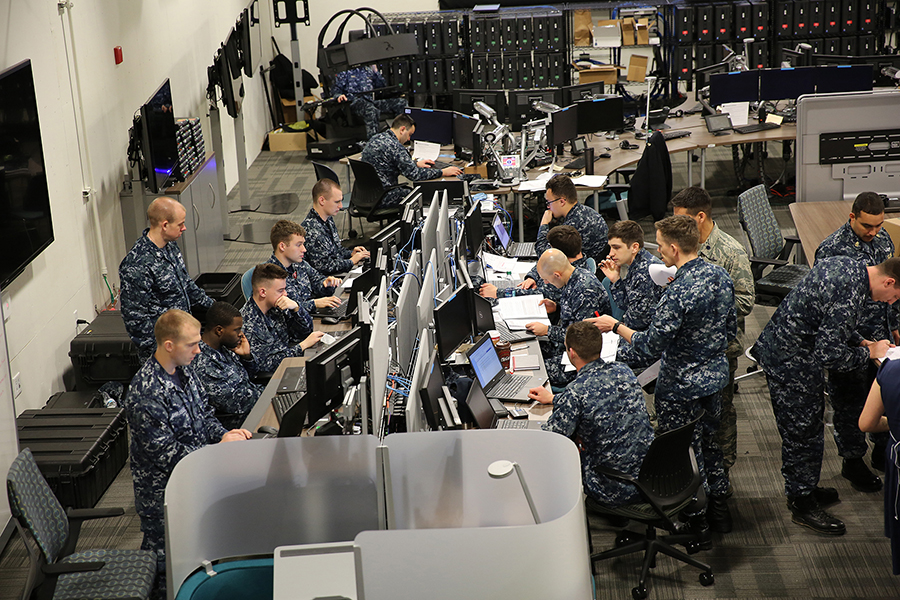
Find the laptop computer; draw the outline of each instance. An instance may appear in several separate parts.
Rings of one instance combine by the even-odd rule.
[[[467,351],[466,355],[474,370],[479,383],[488,397],[495,398],[505,401],[522,402],[530,401],[527,393],[531,388],[543,386],[547,380],[546,376],[534,375],[524,376],[508,374],[503,368],[498,355],[489,336],[484,335]]]
[[[542,423],[538,421],[524,420],[500,419],[484,392],[478,381],[473,381],[470,387],[466,402],[478,428],[483,429],[506,428],[540,429]]]
[[[499,332],[501,341],[513,343],[533,340],[537,338],[526,331],[511,331],[504,322],[496,322],[493,315],[493,310],[489,301],[478,294],[474,289],[470,289],[470,306],[472,323],[476,333],[487,333],[488,331],[495,330]]]
[[[314,307],[314,311],[310,315],[314,317],[333,317],[341,320],[350,319],[357,310],[357,292],[369,293],[375,288],[377,292],[377,284],[384,271],[377,268],[371,268],[366,270],[359,276],[352,280],[349,297],[339,305],[335,307]]]
[[[728,113],[720,113],[722,114],[706,115],[704,117],[708,132],[716,136],[727,135],[732,132],[732,122]]]
[[[525,258],[532,258],[536,259],[537,255],[534,242],[512,242],[511,238],[498,214],[494,218],[492,222],[492,226],[500,242],[503,253],[508,257]]]

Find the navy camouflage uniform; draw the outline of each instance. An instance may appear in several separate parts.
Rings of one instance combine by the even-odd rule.
[[[536,287],[529,289],[521,289],[514,286],[512,287],[497,290],[497,298],[503,298],[530,295],[542,294],[544,298],[549,299],[558,303],[560,296],[560,289],[550,284],[546,284],[537,272],[536,264],[526,275],[524,279],[531,279],[536,282]],[[573,266],[587,270],[587,259],[583,257],[571,263]]]
[[[597,277],[585,269],[576,267],[565,286],[561,287],[557,309],[559,316],[558,324],[550,326],[546,340],[542,340],[540,344],[549,380],[553,386],[563,387],[575,378],[575,371],[565,372],[561,363],[562,356],[565,352],[565,331],[570,324],[594,317],[596,312],[607,314],[610,309],[609,296]]]
[[[600,358],[582,367],[577,376],[561,393],[555,395],[553,410],[543,429],[567,436],[580,438],[582,449],[581,455],[583,485],[588,496],[602,505],[611,508],[638,501],[639,495],[634,486],[613,480],[596,472],[599,466],[611,467],[636,477],[649,447],[655,436],[647,414],[641,389],[632,371],[625,365],[616,362],[606,363]]]
[[[262,372],[274,372],[284,358],[303,356],[304,352],[299,344],[313,332],[312,317],[301,307],[296,311],[285,311],[278,308],[272,308],[265,315],[259,308],[255,301],[251,297],[241,310],[244,334],[254,351],[257,367]]]
[[[723,456],[715,435],[719,425],[720,411],[720,393],[728,381],[728,364],[725,354],[729,339],[735,337],[737,331],[733,285],[731,279],[723,269],[698,257],[681,266],[661,297],[649,328],[633,334],[631,343],[634,350],[649,357],[661,355],[661,363],[655,391],[655,403],[660,433],[680,427],[704,413],[694,435],[694,446],[701,474],[711,494],[721,497],[727,493],[728,477],[723,465]]]
[[[288,297],[302,306],[308,313],[312,314],[316,312],[314,299],[332,295],[335,288],[325,286],[324,282],[327,277],[317,271],[305,261],[294,263],[285,268],[273,253],[267,262],[284,268],[288,274],[286,282],[286,292]]]
[[[203,391],[189,367],[177,367],[175,376],[169,375],[155,358],[151,357],[132,379],[124,405],[131,433],[130,459],[135,497],[135,505],[144,535],[141,548],[157,551],[159,573],[165,573],[164,498],[165,487],[176,464],[188,454],[209,444],[218,443],[227,431],[215,417]],[[157,578],[164,588],[165,576]]]
[[[250,382],[250,378],[258,372],[255,361],[252,357],[244,359],[228,348],[222,347],[217,351],[202,341],[200,345],[201,353],[194,358],[191,367],[204,390],[209,404],[214,408],[216,416],[227,430],[239,428],[263,391],[264,386]]]
[[[147,236],[149,227],[143,233],[119,265],[119,273],[121,288],[121,310],[127,332],[137,347],[141,363],[145,362],[155,351],[157,346],[154,331],[156,321],[166,310],[177,309],[190,313],[193,304],[209,308],[214,302],[193,280],[189,275],[180,249],[175,241],[169,242],[161,249]]]
[[[386,188],[398,185],[398,176],[402,175],[412,182],[434,179],[442,177],[442,170],[437,168],[423,168],[416,165],[406,148],[402,145],[393,130],[387,130],[376,135],[369,140],[361,154],[361,160],[372,165],[378,174],[382,184]],[[410,191],[405,188],[398,188],[392,190],[385,195],[379,203],[379,207],[397,206]]]
[[[850,371],[828,370],[827,389],[833,409],[834,438],[840,455],[845,458],[862,458],[868,449],[864,433],[859,430],[858,421],[862,409],[877,372],[877,367],[873,361],[868,361],[865,365]],[[894,256],[894,245],[887,231],[883,227],[871,242],[863,242],[852,229],[848,221],[823,241],[816,250],[815,262],[834,256],[848,256],[867,266],[877,265]],[[889,303],[874,301],[869,297],[856,329],[867,340],[876,341],[887,339],[893,343],[892,331],[898,330],[898,316]],[[886,447],[889,436],[887,432],[869,434],[876,447]]]
[[[782,474],[785,480],[785,493],[790,499],[811,494],[819,482],[823,453],[824,369],[847,371],[862,368],[869,360],[868,348],[858,346],[864,339],[856,330],[871,295],[866,265],[850,257],[832,257],[818,262],[781,303],[751,350],[767,377],[773,410],[782,440]]]
[[[351,271],[355,266],[350,258],[353,250],[343,247],[332,216],[323,221],[314,209],[310,209],[302,224],[306,232],[305,244],[307,251],[304,257],[304,261],[321,274],[327,276]]]
[[[608,255],[608,227],[602,216],[596,211],[584,204],[576,203],[564,217],[551,224],[540,225],[535,244],[535,249],[538,256],[551,247],[547,239],[548,233],[552,226],[567,225],[574,227],[582,237],[582,252],[585,257],[594,258],[598,264]]]
[[[634,258],[626,273],[615,282],[610,283],[611,298],[624,313],[620,321],[635,331],[645,331],[650,325],[658,302],[665,288],[656,284],[650,277],[649,268],[650,264],[662,264],[661,260],[651,254],[642,247]],[[629,344],[621,340],[617,352],[617,360],[625,363],[634,368],[645,368],[657,360],[658,356],[651,358],[635,353]]]
[[[389,113],[395,116],[403,112],[407,105],[406,98],[374,99],[373,89],[385,87],[386,83],[381,73],[376,71],[369,67],[361,66],[341,72],[335,75],[334,83],[331,89],[332,97],[346,95],[351,104],[351,110],[363,119],[366,127],[367,139],[372,138],[378,131],[380,127],[380,116],[382,112]]]
[[[731,277],[734,287],[735,307],[737,319],[738,336],[745,331],[745,316],[751,314],[755,301],[755,285],[749,259],[745,249],[736,239],[724,232],[715,223],[706,241],[700,244],[698,255],[712,264],[720,265]],[[725,469],[729,469],[735,464],[737,453],[737,416],[734,404],[734,379],[737,368],[737,362],[744,349],[740,340],[737,336],[730,339],[726,353],[728,359],[729,379],[721,394],[721,416],[717,438],[723,453]]]

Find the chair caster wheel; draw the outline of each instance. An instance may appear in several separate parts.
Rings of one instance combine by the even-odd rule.
[[[711,572],[704,572],[699,575],[699,581],[702,586],[711,586],[714,582],[714,574]]]
[[[354,229],[350,229],[348,233],[348,237],[351,239],[356,239],[358,236],[358,232]]]
[[[625,546],[632,542],[633,538],[628,531],[621,531],[617,536],[615,540],[615,545],[617,548]]]
[[[687,553],[691,555],[695,554],[700,551],[700,547],[699,543],[693,541],[686,544],[685,548]]]
[[[733,389],[733,393],[735,393],[735,394],[739,392],[739,384],[737,383],[735,383]]]
[[[632,589],[632,597],[636,600],[644,600],[647,598],[648,594],[646,587],[636,587]]]

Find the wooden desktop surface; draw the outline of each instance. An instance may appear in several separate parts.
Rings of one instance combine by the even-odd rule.
[[[819,202],[795,202],[790,205],[790,211],[808,263],[811,268],[815,258],[815,252],[821,242],[848,220],[853,201],[821,201]]]

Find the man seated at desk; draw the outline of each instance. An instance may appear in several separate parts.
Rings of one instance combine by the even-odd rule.
[[[215,410],[217,419],[227,428],[239,427],[262,393],[264,386],[251,382],[250,378],[258,372],[249,343],[242,331],[243,319],[239,310],[229,303],[218,301],[207,311],[204,331],[200,343],[200,354],[193,362],[193,369],[206,393],[209,403]]]
[[[407,101],[404,97],[379,99],[374,98],[373,90],[385,87],[386,83],[383,77],[378,71],[375,65],[358,67],[346,70],[336,74],[331,89],[331,95],[337,97],[338,102],[351,101],[350,109],[365,122],[367,139],[371,139],[379,131],[379,121],[382,112],[390,113],[394,116],[402,113],[407,106]]]
[[[316,182],[312,190],[313,205],[302,224],[306,232],[305,245],[308,251],[305,257],[310,266],[323,275],[349,272],[361,261],[369,257],[369,251],[360,245],[351,250],[343,247],[333,217],[343,209],[343,195],[339,184],[328,178],[324,178]]]
[[[568,175],[558,174],[547,180],[545,198],[548,207],[541,220],[535,244],[535,249],[539,256],[549,247],[548,235],[551,220],[556,220],[557,225],[571,225],[580,233],[582,240],[582,250],[585,256],[592,258],[598,263],[608,254],[607,233],[609,228],[602,216],[591,208],[579,202],[576,187]]]
[[[324,276],[303,260],[306,253],[305,241],[306,232],[303,226],[289,220],[279,220],[272,228],[270,238],[273,249],[273,253],[268,262],[282,267],[287,271],[287,296],[299,304],[310,314],[316,313],[316,308],[334,307],[341,304],[340,298],[332,295],[336,286],[340,285],[340,279],[332,276]]]
[[[252,296],[241,309],[245,334],[252,348],[256,349],[256,360],[258,368],[264,371],[274,372],[284,358],[295,356],[303,356],[305,350],[311,347],[321,339],[323,332],[313,330],[313,321],[309,314],[299,305],[286,295],[286,284],[287,272],[279,266],[267,263],[258,265],[251,274]]]
[[[542,302],[548,309],[559,310],[559,325],[549,325],[539,322],[533,322],[526,325],[529,332],[538,336],[547,336],[548,340],[539,342],[551,386],[563,387],[574,378],[575,372],[564,372],[564,367],[561,363],[562,356],[565,351],[564,344],[566,328],[573,323],[610,311],[610,304],[608,294],[598,279],[586,269],[575,267],[561,251],[551,248],[542,254],[537,264],[537,268],[545,284],[554,286],[560,290],[558,302],[545,298]]]
[[[408,114],[401,114],[392,121],[390,129],[372,137],[366,145],[360,159],[374,166],[382,183],[385,188],[398,185],[398,176],[402,175],[412,182],[459,175],[462,171],[458,167],[452,166],[441,169],[433,168],[433,161],[425,160],[414,162],[404,145],[409,141],[415,130],[415,122]],[[401,187],[390,191],[379,203],[380,208],[398,205],[409,192]]]
[[[611,467],[636,477],[654,436],[654,432],[647,413],[641,388],[632,371],[625,365],[615,361],[607,363],[600,358],[602,347],[602,333],[589,322],[582,321],[571,324],[565,332],[565,347],[570,361],[577,370],[577,376],[562,392],[555,395],[544,387],[533,388],[528,392],[531,398],[545,404],[554,404],[553,412],[542,429],[575,438],[581,449],[583,485],[590,501],[611,508],[638,501],[640,497],[634,486],[613,480],[596,472],[599,466]]]
[[[200,323],[188,313],[177,309],[164,312],[155,323],[154,330],[158,348],[133,378],[124,405],[131,433],[130,458],[135,496],[135,505],[143,534],[142,549],[156,551],[160,577],[157,577],[158,597],[165,597],[165,545],[163,504],[166,485],[177,463],[190,453],[209,444],[248,439],[253,435],[245,429],[228,430],[217,421],[203,391],[188,365],[200,351]]]

